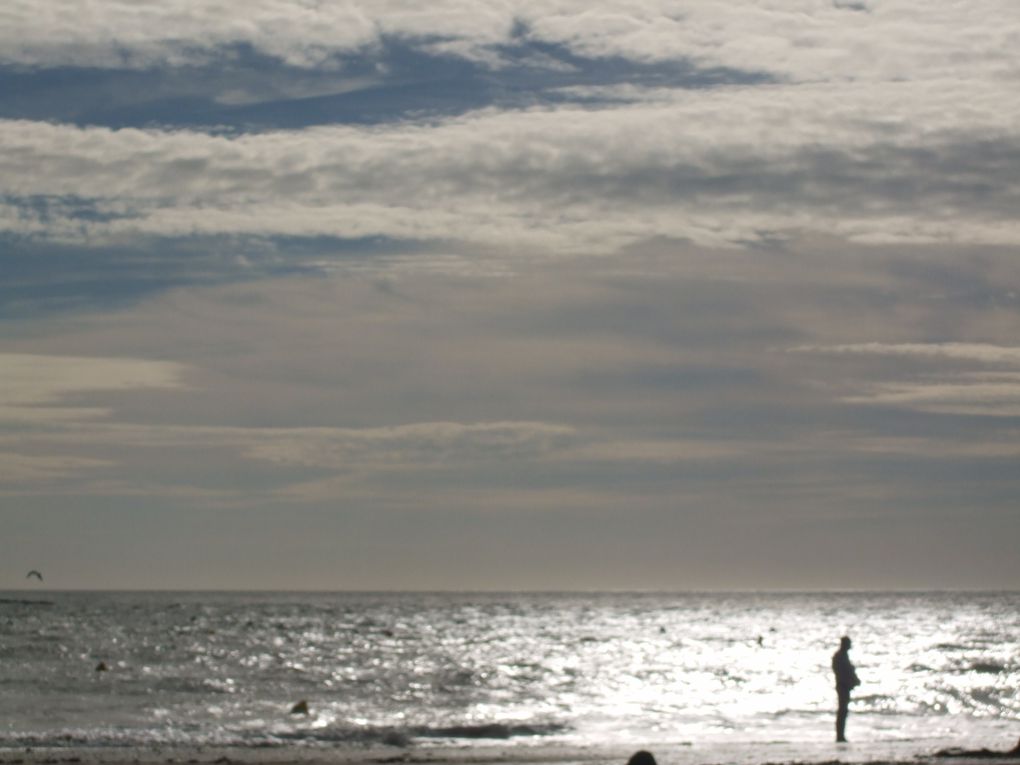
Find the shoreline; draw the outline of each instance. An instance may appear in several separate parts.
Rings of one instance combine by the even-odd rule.
[[[503,745],[447,745],[416,748],[380,747],[359,748],[286,746],[250,748],[178,745],[134,747],[0,747],[0,765],[321,765],[623,765],[637,749],[651,750],[659,765],[917,765],[922,762],[937,765],[1020,765],[1020,754],[1017,750],[938,748],[919,747],[899,746],[895,752],[881,742],[859,745],[777,742],[772,744],[750,743],[704,746],[674,744],[510,747]]]

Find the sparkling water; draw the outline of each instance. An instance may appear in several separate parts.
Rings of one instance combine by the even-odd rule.
[[[1020,731],[1020,593],[600,594],[48,593],[0,592],[0,747],[144,747],[161,746],[337,748],[499,745],[505,752],[539,747],[647,747],[669,752],[785,747],[792,753],[831,752],[835,701],[830,661],[843,633],[853,637],[852,657],[862,681],[852,700],[848,738],[910,754],[943,745],[1011,747]],[[309,714],[290,711],[303,699]]]

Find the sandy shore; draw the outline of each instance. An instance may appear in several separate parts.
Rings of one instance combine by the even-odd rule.
[[[241,750],[179,747],[139,748],[36,748],[0,749],[0,765],[398,765],[402,763],[438,765],[624,765],[634,748],[611,749],[575,747],[536,748],[471,746],[461,747],[409,749],[316,749],[292,747]],[[947,757],[944,750],[916,754],[909,758],[878,757],[866,747],[860,749],[831,747],[824,751],[809,747],[801,756],[787,750],[781,760],[771,756],[780,753],[768,747],[758,749],[757,758],[745,748],[727,752],[715,748],[705,751],[649,747],[661,765],[841,765],[1020,765],[1020,755],[998,751],[961,751]]]

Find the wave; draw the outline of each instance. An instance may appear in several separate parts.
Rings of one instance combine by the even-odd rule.
[[[274,733],[271,737],[290,743],[348,743],[405,747],[411,746],[416,739],[467,739],[471,740],[488,739],[504,740],[521,737],[538,737],[554,735],[568,730],[567,726],[555,723],[532,724],[498,723],[460,724],[441,726],[414,726],[409,728],[387,727],[357,727],[335,726],[328,728],[305,729]]]
[[[568,730],[567,726],[555,723],[539,724],[516,724],[490,723],[489,724],[459,725],[440,727],[421,727],[413,729],[415,737],[424,738],[502,739],[518,737],[545,736],[559,734]]]
[[[64,730],[45,736],[35,734],[0,736],[0,748],[25,747],[60,748],[121,748],[179,744],[217,746],[237,748],[269,748],[287,746],[305,746],[312,747],[336,745],[375,746],[409,748],[418,740],[447,739],[480,740],[484,739],[507,740],[512,738],[549,736],[566,731],[568,727],[560,724],[483,723],[440,726],[418,726],[407,728],[388,726],[333,726],[325,728],[305,728],[286,730],[230,730],[222,728],[204,734],[190,725],[129,731],[121,729]]]
[[[1006,671],[1006,666],[1002,663],[991,661],[977,661],[970,665],[970,671],[983,674],[999,674]]]
[[[349,744],[367,746],[382,746],[406,748],[412,744],[412,736],[408,731],[394,727],[355,727],[335,726],[330,728],[314,729],[305,729],[275,733],[271,735],[255,735],[244,741],[248,745],[262,746],[304,744],[310,745],[323,744]]]
[[[949,673],[959,675],[971,673],[982,674],[1002,674],[1010,671],[1010,667],[1005,663],[994,660],[985,660],[979,659],[974,661],[960,661],[946,670]]]

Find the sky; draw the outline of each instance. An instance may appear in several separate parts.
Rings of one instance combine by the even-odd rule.
[[[1020,102],[1020,6],[1013,0],[458,0],[46,0],[5,0],[0,26],[0,588],[444,590],[1020,589]]]

